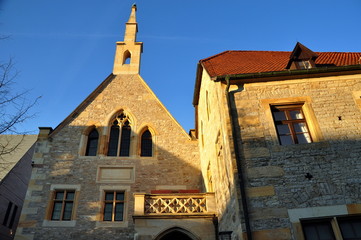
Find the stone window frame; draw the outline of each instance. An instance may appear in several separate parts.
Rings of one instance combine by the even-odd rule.
[[[120,228],[118,227],[124,228],[128,227],[128,214],[130,202],[130,186],[124,185],[113,185],[111,186],[103,185],[99,187],[99,212],[97,217],[96,226],[97,227],[99,227]],[[111,191],[115,191],[124,192],[124,198],[123,221],[103,221],[104,201],[105,197],[105,193]]]
[[[300,144],[284,145],[280,145],[276,128],[275,126],[271,107],[274,105],[283,105],[302,104],[302,109],[308,128],[310,134],[312,138],[313,143],[320,142],[324,139],[317,120],[316,116],[312,107],[312,101],[311,97],[307,96],[303,96],[301,97],[278,98],[276,99],[263,99],[259,102],[264,111],[264,116],[265,125],[269,130],[269,134],[271,138],[274,145],[278,145],[282,147],[298,146]]]
[[[45,214],[45,217],[43,223],[43,227],[75,227],[76,223],[76,213],[78,205],[79,197],[80,190],[81,188],[79,184],[52,184],[50,187],[50,192],[47,207]],[[71,220],[53,220],[51,219],[53,210],[54,203],[54,199],[56,191],[65,191],[63,190],[70,191],[74,191],[73,207],[72,210]]]
[[[118,191],[120,190],[105,190],[104,193],[102,201],[103,204],[102,209],[102,217],[103,217],[102,221],[115,222],[123,222],[124,220],[125,197],[126,195],[124,190]],[[116,211],[118,204],[122,204],[122,213],[121,220],[117,220],[116,218],[120,216],[117,215],[117,211]],[[109,204],[111,204],[111,212],[110,219],[105,219],[106,217],[106,206]],[[123,199],[118,199],[118,194],[121,194],[123,197]],[[112,195],[112,199],[107,199],[107,195],[111,195],[110,194]]]
[[[280,145],[302,144],[302,135],[304,138],[305,143],[313,143],[312,135],[310,134],[306,119],[302,110],[304,103],[298,103],[292,104],[271,105],[271,109],[276,130]],[[277,113],[283,113],[281,117],[285,117],[287,119],[277,119]],[[285,144],[288,142],[283,142],[282,137],[287,137],[289,144]],[[281,129],[285,130],[286,129],[289,131],[285,133],[280,132]],[[294,125],[298,124],[298,132]],[[278,129],[278,125],[279,126],[286,127]],[[298,114],[292,114],[292,112],[298,112]]]
[[[101,142],[101,138],[102,134],[101,128],[94,124],[93,125],[87,126],[83,132],[81,137],[80,144],[79,155],[82,156],[90,157],[94,157],[98,156],[101,152],[100,153],[101,147],[100,148]],[[98,137],[97,150],[97,154],[95,155],[86,155],[88,144],[88,138],[89,134],[95,129],[98,133]]]
[[[109,158],[131,158],[136,156],[136,143],[137,145],[136,136],[136,119],[133,115],[128,109],[124,108],[118,108],[118,110],[112,111],[108,116],[104,122],[104,124],[103,133],[101,137],[101,141],[100,146],[101,144],[100,154]],[[109,142],[110,137],[111,127],[116,117],[122,113],[124,113],[128,118],[130,122],[131,127],[130,140],[129,156],[108,156]]]

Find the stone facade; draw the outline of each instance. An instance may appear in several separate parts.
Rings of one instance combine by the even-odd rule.
[[[237,201],[239,182],[243,179],[249,214],[250,225],[253,239],[304,239],[301,224],[301,220],[326,217],[347,216],[360,214],[360,182],[359,171],[361,167],[358,160],[360,153],[361,120],[360,109],[361,74],[280,80],[253,82],[234,78],[228,90],[226,81],[216,81],[203,69],[197,102],[198,131],[202,173],[206,183],[211,178],[215,192],[219,221],[219,231],[232,231],[232,239],[246,239],[242,202]],[[280,145],[271,110],[273,104],[292,104],[301,102],[313,142],[308,144]],[[239,151],[240,166],[242,170],[243,178],[237,176],[238,171],[234,153],[233,137],[236,138]],[[232,135],[231,124],[236,128],[236,135]],[[227,91],[230,95],[230,105],[227,105]],[[234,121],[229,120],[229,107]],[[221,138],[223,152],[219,152]],[[227,206],[231,206],[232,211],[227,210]]]

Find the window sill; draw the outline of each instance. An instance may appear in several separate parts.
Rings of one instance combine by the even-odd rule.
[[[109,221],[97,221],[96,223],[96,227],[109,227],[109,228],[128,227],[128,221],[111,222]]]
[[[76,220],[66,221],[58,221],[44,220],[42,226],[45,227],[75,227],[76,225]]]
[[[288,150],[292,151],[293,150],[312,149],[326,148],[330,146],[330,145],[327,141],[324,141],[320,142],[315,142],[299,144],[283,145],[279,145],[278,141],[277,143],[274,143],[278,145],[273,145],[272,147],[272,151],[280,152],[283,151]]]

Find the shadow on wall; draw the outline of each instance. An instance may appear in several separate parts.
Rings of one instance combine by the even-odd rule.
[[[351,203],[361,203],[361,179],[360,175],[361,165],[359,158],[361,154],[361,140],[348,138],[346,131],[338,135],[338,139],[329,139],[318,142],[289,145],[284,146],[273,140],[265,126],[260,122],[251,127],[257,131],[262,128],[262,137],[251,137],[250,129],[244,129],[245,126],[240,126],[241,118],[248,115],[247,110],[238,108],[233,104],[232,108],[235,126],[240,157],[249,210],[249,217],[252,231],[281,228],[292,228],[288,216],[288,209],[350,204]],[[224,213],[231,212],[232,208],[225,207]],[[220,217],[220,226],[222,226],[223,217]],[[340,129],[329,129],[338,133]],[[236,102],[231,94],[231,102]]]
[[[83,132],[86,127],[80,126],[67,126],[49,139],[49,152],[43,154],[44,165],[37,165],[35,179],[39,173],[41,178],[36,179],[36,185],[42,185],[44,190],[34,190],[30,192],[29,198],[42,198],[39,202],[35,201],[29,202],[29,207],[38,209],[37,214],[28,213],[26,218],[38,221],[37,226],[26,228],[26,232],[35,232],[34,239],[41,239],[40,235],[45,236],[49,239],[71,238],[76,239],[89,239],[89,235],[110,238],[116,233],[118,239],[134,239],[134,223],[132,217],[134,210],[134,200],[133,193],[140,192],[151,193],[151,190],[162,189],[176,189],[181,190],[200,189],[203,184],[198,162],[197,144],[190,140],[178,146],[179,142],[162,142],[163,147],[159,145],[153,145],[154,155],[150,157],[141,157],[134,148],[137,144],[131,146],[130,157],[117,157],[100,155],[94,156],[82,156],[78,154],[81,147],[79,143]],[[76,203],[76,228],[67,228],[67,231],[55,231],[42,227],[43,218],[50,215],[48,206],[52,204],[51,195],[51,186],[60,185],[64,188],[68,185],[80,185],[80,189]],[[125,192],[124,218],[125,226],[118,228],[96,226],[96,222],[103,221],[104,191],[117,190]],[[132,141],[138,142],[136,134],[132,132]],[[156,144],[162,136],[157,136]]]

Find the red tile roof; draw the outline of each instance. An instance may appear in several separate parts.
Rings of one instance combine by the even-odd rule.
[[[286,67],[292,52],[280,51],[226,51],[219,54],[200,60],[200,62],[211,76],[212,77],[233,74],[240,74],[264,72],[284,71]],[[316,52],[319,57],[315,60],[316,65],[343,66],[360,64],[361,52]]]

